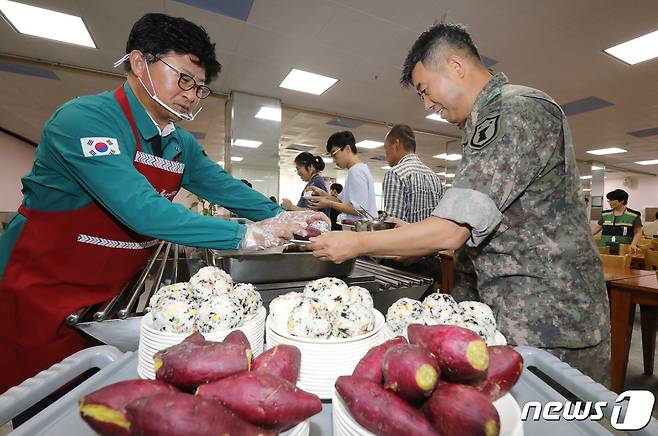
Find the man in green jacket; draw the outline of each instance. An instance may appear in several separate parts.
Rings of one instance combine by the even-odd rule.
[[[603,247],[615,244],[630,244],[630,250],[633,255],[642,253],[638,246],[638,242],[642,235],[642,228],[641,213],[627,207],[628,198],[629,196],[627,192],[621,189],[617,189],[610,192],[606,195],[609,204],[612,209],[603,211],[601,216],[592,232],[593,236],[602,231],[602,235],[599,245]]]

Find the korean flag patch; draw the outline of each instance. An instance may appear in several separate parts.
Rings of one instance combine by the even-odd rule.
[[[92,157],[108,155],[119,155],[120,151],[118,141],[116,138],[99,137],[86,137],[80,139],[83,153],[85,157]]]
[[[476,125],[472,136],[469,145],[472,149],[479,150],[491,143],[498,136],[499,130],[499,121],[500,113],[495,115],[487,116]]]

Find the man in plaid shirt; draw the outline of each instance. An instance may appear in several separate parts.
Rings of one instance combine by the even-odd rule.
[[[414,132],[408,125],[398,124],[393,126],[386,136],[384,146],[387,160],[391,168],[385,175],[383,183],[383,210],[386,218],[396,218],[411,223],[418,222],[430,217],[443,195],[443,190],[439,177],[426,165],[419,158],[415,153],[416,149],[416,144]],[[432,278],[436,281],[441,281],[441,270],[439,260],[434,256],[399,258],[395,260],[386,259],[382,260],[382,264]]]

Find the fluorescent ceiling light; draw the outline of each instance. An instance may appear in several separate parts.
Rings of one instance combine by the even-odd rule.
[[[388,170],[392,168],[388,165],[384,166],[382,166],[381,169],[386,170]]]
[[[433,156],[434,158],[448,160],[448,161],[452,161],[461,160],[462,156],[461,154],[449,154],[444,153],[437,155]]]
[[[641,165],[654,165],[658,164],[658,159],[654,159],[656,160],[637,161],[634,163]]]
[[[233,156],[231,158],[232,163],[233,162],[239,162],[243,160],[244,159],[243,157]]]
[[[6,0],[0,0],[0,10],[15,29],[20,33],[93,48],[97,48],[96,47],[83,21],[80,17],[62,13],[51,10]]]
[[[262,106],[255,116],[256,118],[281,122],[281,108]]]
[[[322,157],[322,160],[326,163],[332,163],[334,159],[326,157]]]
[[[597,155],[617,154],[626,152],[626,150],[620,148],[612,147],[614,148],[609,148],[593,150],[587,151],[587,153]]]
[[[308,147],[312,148],[316,146],[314,145],[302,143],[294,143],[294,145],[305,146],[303,147]]]
[[[250,181],[255,182],[264,182],[264,180],[262,179],[253,179]]]
[[[447,183],[443,185],[446,187],[450,187],[453,185],[451,184]]]
[[[359,148],[372,149],[377,148],[383,146],[384,142],[375,141],[371,140],[363,140],[357,143],[356,142],[357,151]]]
[[[596,166],[597,165],[592,165],[591,170],[593,171],[602,170],[606,169],[604,167]]]
[[[279,86],[284,88],[316,95],[321,95],[339,80],[333,78],[296,69],[292,69],[281,83]]]
[[[636,38],[605,50],[605,52],[626,63],[632,65],[651,59],[658,57],[658,30]]]
[[[586,175],[584,176],[580,176],[580,179],[583,180],[591,179],[593,177],[590,175]]]
[[[589,188],[583,188],[582,191],[586,192],[590,192],[592,190]]]
[[[263,143],[260,141],[251,140],[243,139],[236,139],[233,143],[234,146],[252,148],[258,148]]]
[[[450,123],[448,121],[443,118],[437,113],[434,113],[427,116],[425,117],[428,119],[429,119],[446,123]]]
[[[455,176],[455,174],[453,173],[449,173],[445,174],[445,177],[448,178],[454,178]]]

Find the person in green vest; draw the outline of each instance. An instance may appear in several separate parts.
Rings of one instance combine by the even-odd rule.
[[[627,207],[628,198],[629,196],[627,192],[621,189],[617,189],[610,192],[606,195],[609,204],[612,209],[603,212],[597,224],[591,232],[595,235],[602,231],[602,235],[599,245],[603,247],[616,243],[623,244],[630,244],[631,254],[638,254],[642,252],[637,245],[642,233],[641,213]]]

